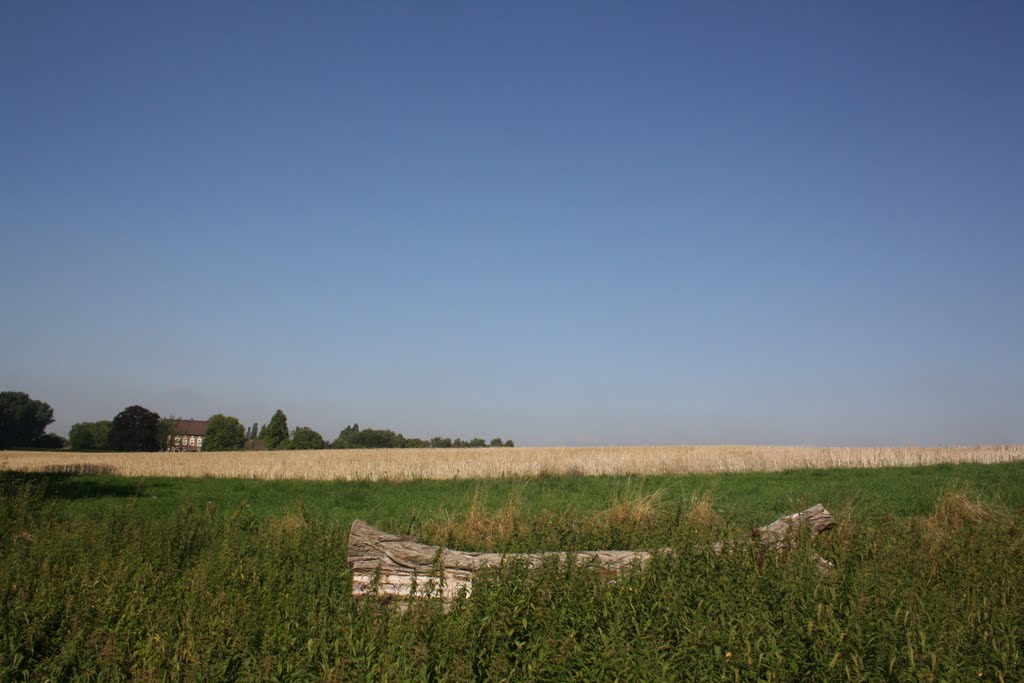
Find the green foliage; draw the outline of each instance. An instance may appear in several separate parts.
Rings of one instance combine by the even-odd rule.
[[[482,438],[475,438],[469,441],[437,436],[432,438],[428,441],[420,438],[408,438],[392,430],[386,429],[361,429],[357,423],[343,428],[338,437],[331,443],[331,447],[335,449],[409,448],[450,448],[454,447],[463,448],[480,448],[487,447],[488,443]],[[490,442],[490,446],[513,446],[511,441],[502,443],[501,439],[495,438]]]
[[[311,428],[305,427],[298,427],[292,436],[290,448],[296,450],[313,450],[325,448],[326,442],[320,434]]]
[[[245,429],[237,418],[219,414],[209,417],[206,435],[203,440],[202,451],[232,451],[244,449],[245,444]]]
[[[331,447],[337,449],[352,448],[356,447],[349,444],[353,443],[360,431],[358,423],[347,426],[341,430],[338,437],[331,443]]]
[[[246,505],[229,508],[206,502],[183,505],[155,518],[130,501],[72,520],[65,515],[67,501],[49,479],[3,474],[0,485],[0,680],[192,680],[225,681],[727,680],[820,681],[875,680],[1024,680],[1024,590],[1024,539],[1021,509],[1003,509],[954,494],[933,501],[927,514],[908,517],[863,517],[857,509],[837,510],[838,528],[816,539],[804,537],[786,554],[765,556],[743,543],[735,553],[714,554],[708,540],[749,529],[732,521],[711,529],[669,507],[639,525],[623,517],[590,527],[637,549],[662,540],[673,549],[611,581],[595,568],[552,560],[534,569],[512,560],[479,576],[470,594],[447,606],[435,599],[418,599],[403,611],[371,599],[353,601],[344,541],[349,521],[311,513],[301,503],[267,518]],[[601,538],[550,535],[550,530],[571,530],[580,519],[553,511],[521,518],[527,528],[512,532],[526,550],[566,549]],[[815,552],[834,561],[834,570],[823,576],[810,559]],[[369,512],[392,484],[378,484],[363,503]],[[474,522],[470,513],[452,529],[460,538]],[[393,531],[418,533],[421,528],[395,525]]]
[[[405,437],[391,430],[381,429],[359,429],[357,424],[344,429],[332,445],[335,448],[361,449],[380,448],[405,448]]]
[[[56,433],[50,432],[37,439],[33,443],[34,448],[53,450],[65,448],[68,444],[68,440]]]
[[[271,450],[287,448],[289,436],[289,431],[286,417],[282,410],[278,409],[272,417],[269,423],[264,430],[261,437],[264,441],[267,448]]]
[[[108,434],[112,423],[108,420],[101,421],[76,423],[71,428],[69,434],[70,447],[74,450],[108,450]]]
[[[111,450],[118,451],[158,451],[166,442],[166,438],[163,434],[160,416],[156,413],[138,405],[128,406],[113,419],[108,434],[108,444]]]
[[[53,422],[53,409],[49,404],[32,398],[25,392],[5,391],[0,393],[0,450],[20,446],[32,446],[43,437],[47,426]]]

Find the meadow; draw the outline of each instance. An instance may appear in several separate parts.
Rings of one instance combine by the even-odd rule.
[[[554,475],[389,481],[163,477],[0,471],[0,680],[296,681],[845,680],[1022,680],[1024,631],[1024,461],[1002,463],[641,475]],[[602,549],[674,549],[610,581],[597,568],[554,562],[534,570],[513,562],[481,574],[471,594],[452,603],[420,598],[403,609],[376,599],[352,599],[346,544],[349,526],[355,518],[441,546],[505,552]],[[754,526],[820,502],[837,516],[837,527],[778,556],[741,543]],[[738,552],[718,555],[710,551],[712,541],[739,540]],[[817,553],[835,564],[825,575],[809,559]]]
[[[4,471],[0,481],[0,680],[338,681],[605,680],[1022,680],[1024,631],[1024,462],[695,474],[563,475],[394,481],[163,477]],[[374,600],[353,600],[346,556],[348,527],[355,518],[432,543],[465,549],[515,552],[608,548],[675,549],[611,581],[594,568],[552,562],[536,571],[511,562],[480,577],[471,594],[454,602],[420,599],[403,610]],[[820,501],[837,517],[837,527],[782,554],[766,556],[748,545],[722,556],[709,551],[711,540],[743,538],[754,527]],[[822,575],[808,559],[817,553],[834,562],[833,571]]]

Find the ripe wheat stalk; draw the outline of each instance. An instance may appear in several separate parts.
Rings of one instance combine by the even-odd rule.
[[[545,475],[573,475],[676,474],[759,471],[777,471],[789,469],[911,466],[966,462],[997,463],[1024,460],[1024,445],[868,448],[761,446],[720,446],[563,447],[452,449],[399,449],[178,453],[111,453],[5,452],[0,459],[0,468],[13,471],[111,474],[121,476],[210,477],[270,479],[339,480],[394,480],[471,478],[530,477]]]

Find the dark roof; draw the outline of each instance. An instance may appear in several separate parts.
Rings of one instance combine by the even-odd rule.
[[[172,435],[195,436],[205,436],[208,428],[208,421],[202,420],[169,420],[169,433]]]

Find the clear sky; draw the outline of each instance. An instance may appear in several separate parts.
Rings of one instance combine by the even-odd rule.
[[[394,428],[409,436],[510,437],[520,444],[769,443],[839,445],[1024,442],[1024,4],[1017,2],[205,2],[0,2],[0,390],[23,390],[55,407],[57,432],[139,403],[166,416],[205,418],[216,411],[263,424],[276,409],[332,439],[345,424]]]

